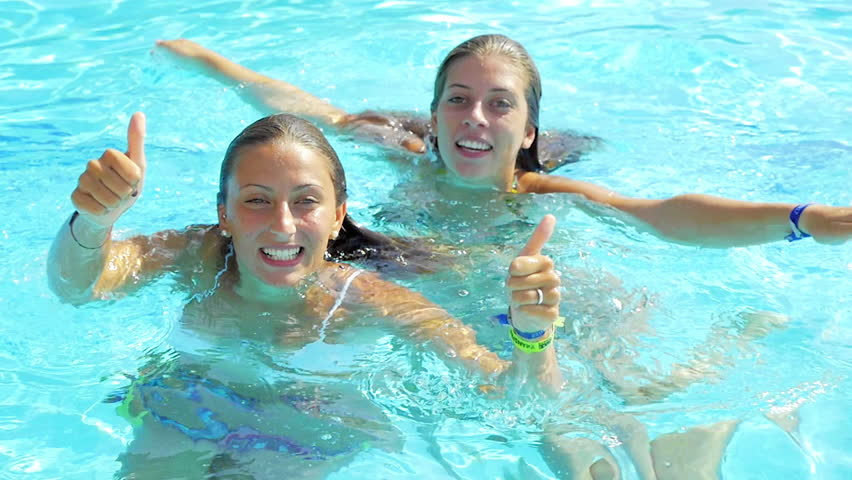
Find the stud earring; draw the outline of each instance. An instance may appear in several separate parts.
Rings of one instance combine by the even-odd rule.
[[[338,237],[339,233],[337,232],[333,232],[331,235],[331,239],[334,240],[336,240]]]

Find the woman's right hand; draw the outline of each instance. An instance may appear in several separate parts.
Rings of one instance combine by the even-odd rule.
[[[111,227],[123,213],[135,203],[142,189],[146,166],[144,147],[145,127],[145,115],[138,111],[131,118],[128,129],[128,148],[126,154],[114,149],[107,149],[99,159],[89,161],[85,171],[79,178],[77,186],[70,197],[81,218],[106,229]]]
[[[549,331],[559,319],[560,289],[561,281],[551,258],[541,254],[541,250],[550,238],[555,228],[556,218],[548,213],[541,221],[520,253],[511,263],[509,269],[509,276],[506,283],[510,296],[510,303],[512,326],[524,332]]]

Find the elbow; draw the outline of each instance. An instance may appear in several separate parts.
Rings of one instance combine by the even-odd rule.
[[[48,285],[50,289],[61,302],[75,306],[79,306],[94,300],[93,288],[91,286],[83,287],[76,285],[69,279],[54,269],[49,269],[48,274]]]
[[[72,288],[68,285],[61,282],[54,281],[50,281],[49,286],[51,290],[62,303],[69,304],[75,306],[80,306],[93,300],[93,296],[91,290],[83,290]]]

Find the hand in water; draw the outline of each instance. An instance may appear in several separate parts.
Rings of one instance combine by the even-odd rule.
[[[348,115],[340,121],[343,128],[354,135],[369,139],[377,143],[393,147],[399,147],[412,153],[422,154],[427,151],[426,145],[421,137],[408,130],[402,122],[382,113],[368,111],[355,115]]]
[[[142,189],[146,166],[144,147],[145,127],[145,115],[138,111],[131,118],[127,133],[128,144],[126,154],[114,149],[108,149],[97,159],[88,161],[86,169],[79,178],[77,186],[71,196],[72,202],[80,214],[79,218],[104,228],[110,228],[119,217],[135,203]]]
[[[841,244],[852,238],[852,207],[839,207],[815,204],[808,207],[802,214],[799,221],[799,225],[802,230],[813,236],[814,240],[819,243],[830,244]]]
[[[176,56],[191,59],[203,59],[210,51],[210,50],[193,41],[185,39],[177,39],[173,40],[157,40],[156,43],[157,46],[165,49]]]
[[[532,332],[550,329],[559,317],[560,288],[561,282],[550,257],[540,254],[541,250],[553,233],[556,221],[552,214],[544,217],[531,236],[526,245],[510,265],[507,286],[511,295],[510,306],[513,326],[521,331]]]

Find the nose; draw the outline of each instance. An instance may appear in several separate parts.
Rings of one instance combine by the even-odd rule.
[[[464,120],[464,124],[467,126],[485,126],[487,121],[485,116],[482,102],[471,102],[470,107],[467,111],[467,114]]]
[[[274,216],[272,221],[271,230],[275,233],[279,233],[288,236],[293,235],[296,231],[295,219],[291,211],[287,202],[281,202],[275,209]]]

